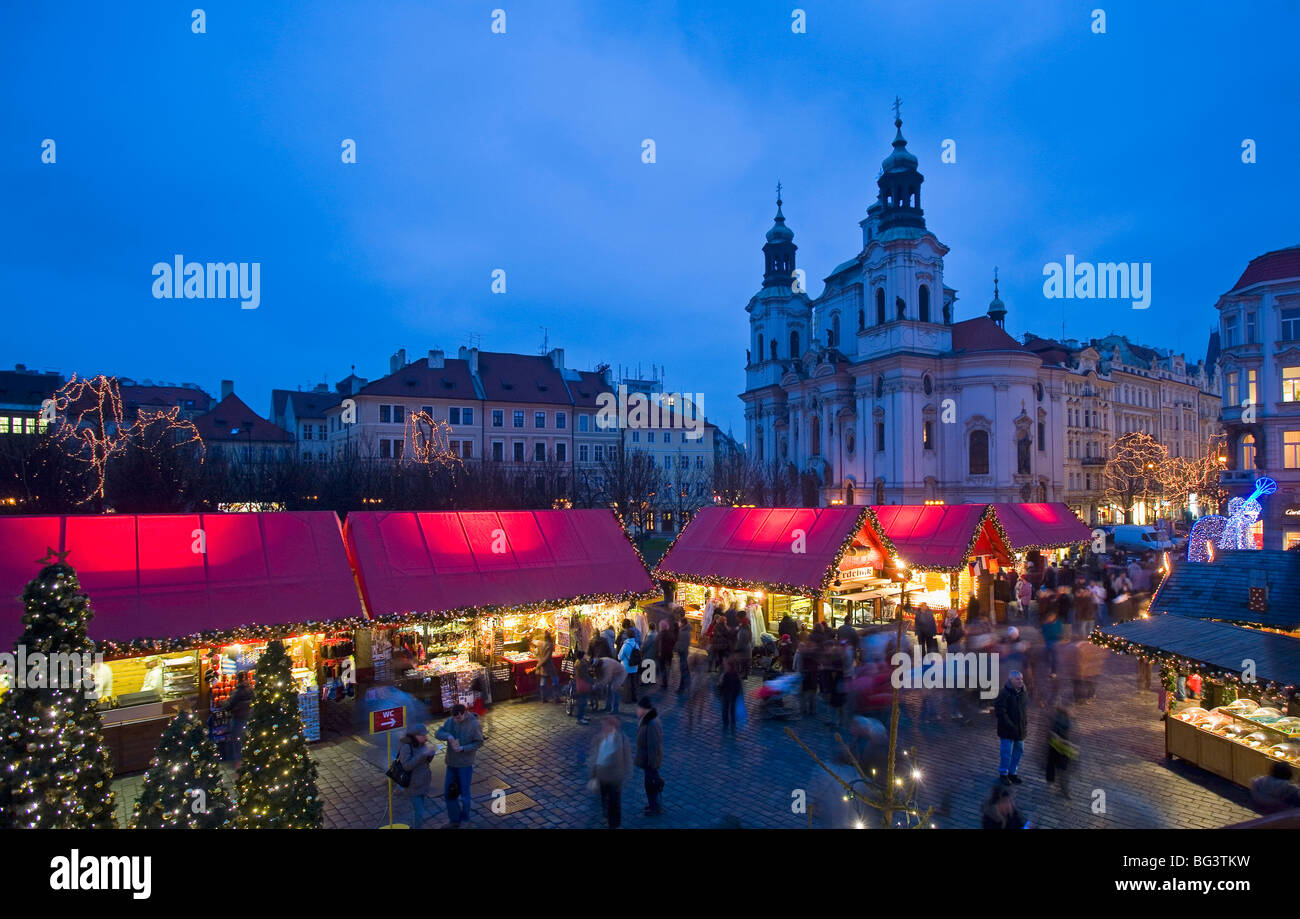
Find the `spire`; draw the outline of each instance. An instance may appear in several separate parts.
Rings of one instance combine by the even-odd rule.
[[[896,136],[892,144],[893,151],[882,163],[877,183],[879,188],[878,204],[882,212],[880,229],[884,231],[896,226],[905,227],[924,228],[923,212],[920,206],[920,188],[924,177],[917,171],[918,159],[907,150],[907,143],[901,132],[901,100],[897,96],[893,105],[895,117]]]
[[[763,248],[765,256],[765,268],[764,285],[776,284],[792,285],[794,281],[795,255],[797,248],[793,242],[793,233],[786,225],[783,211],[782,186],[779,181],[776,188],[777,194],[777,210],[772,228],[766,234],[766,243]]]
[[[1000,298],[999,291],[998,270],[995,266],[994,273],[994,297],[990,302],[987,315],[991,319],[1000,327],[1004,327],[1004,322],[1007,310],[1003,302]]]

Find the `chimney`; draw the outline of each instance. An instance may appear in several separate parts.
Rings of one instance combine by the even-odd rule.
[[[611,367],[605,367],[602,373],[602,378],[606,387],[613,388],[613,375]]]
[[[430,350],[428,353],[428,365],[430,369],[441,369],[445,368],[445,353],[441,350]]]
[[[402,348],[390,357],[390,373],[396,373],[402,369],[406,364],[406,353],[404,348]]]
[[[554,368],[561,373],[564,369],[564,350],[561,348],[554,348],[549,352],[548,357]]]
[[[470,373],[473,377],[478,375],[478,349],[461,346],[458,352],[459,359],[467,361]]]
[[[220,389],[221,395],[220,397],[222,400],[234,394],[233,380],[222,380]]]

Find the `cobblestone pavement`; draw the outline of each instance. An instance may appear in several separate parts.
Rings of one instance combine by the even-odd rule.
[[[1184,762],[1166,760],[1155,693],[1136,689],[1134,658],[1108,654],[1094,703],[1073,706],[1073,740],[1083,752],[1071,775],[1073,797],[1067,800],[1043,780],[1049,707],[1032,706],[1021,785],[1014,790],[1019,808],[1038,825],[1057,828],[1210,828],[1256,817],[1246,790]],[[665,732],[664,817],[642,817],[645,800],[639,770],[626,784],[623,796],[623,827],[711,827],[735,823],[748,828],[801,828],[809,818],[792,812],[792,791],[810,786],[821,770],[783,731],[784,723],[757,720],[754,693],[760,683],[756,675],[746,685],[750,722],[733,739],[720,737],[720,715],[715,702],[692,733],[674,693],[655,693]],[[477,757],[472,788],[472,827],[583,828],[603,826],[597,800],[586,791],[585,759],[596,725],[578,725],[559,705],[513,700],[494,705],[488,740]],[[899,743],[914,746],[923,781],[918,796],[921,807],[935,807],[933,821],[938,827],[977,828],[981,801],[997,777],[997,742],[991,713],[967,725],[948,721],[918,725],[920,696],[905,690]],[[373,828],[386,823],[385,749],[349,732],[350,711],[332,705],[324,740],[312,746],[329,828]],[[836,746],[831,729],[819,719],[792,723],[799,736],[820,756],[828,758]],[[490,811],[493,789],[528,796],[522,809],[500,816]],[[127,817],[141,782],[138,775],[115,781],[120,816]],[[624,703],[621,719],[628,738],[635,737],[635,708]],[[442,827],[441,799],[436,799],[424,826]],[[409,823],[409,804],[394,795],[395,820]],[[443,788],[443,756],[434,760],[434,790]],[[1105,793],[1105,813],[1092,812],[1096,789]]]

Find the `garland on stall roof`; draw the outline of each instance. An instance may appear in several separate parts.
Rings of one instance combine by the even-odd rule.
[[[1271,680],[1258,679],[1254,683],[1242,680],[1240,672],[1226,669],[1200,661],[1179,656],[1155,647],[1106,634],[1096,629],[1089,638],[1093,643],[1117,653],[1134,655],[1148,662],[1171,667],[1180,672],[1197,672],[1214,681],[1232,687],[1248,687],[1252,692],[1293,694],[1296,687]]]
[[[465,607],[443,611],[408,611],[370,618],[361,616],[325,621],[307,621],[283,624],[242,626],[223,630],[211,630],[168,638],[143,638],[127,642],[97,641],[96,648],[108,659],[170,653],[235,644],[281,640],[309,633],[337,633],[378,626],[391,626],[432,619],[472,618],[476,616],[536,612],[587,603],[611,603],[634,602],[660,596],[660,590],[641,592],[626,592],[618,594],[587,594],[564,599],[517,605],[494,605],[478,607]]]

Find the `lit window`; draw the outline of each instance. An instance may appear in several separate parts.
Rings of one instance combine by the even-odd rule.
[[[1282,372],[1282,401],[1287,402],[1295,402],[1300,401],[1300,367],[1283,367]]]
[[[1300,469],[1300,430],[1283,431],[1283,449],[1284,467],[1290,469]]]

